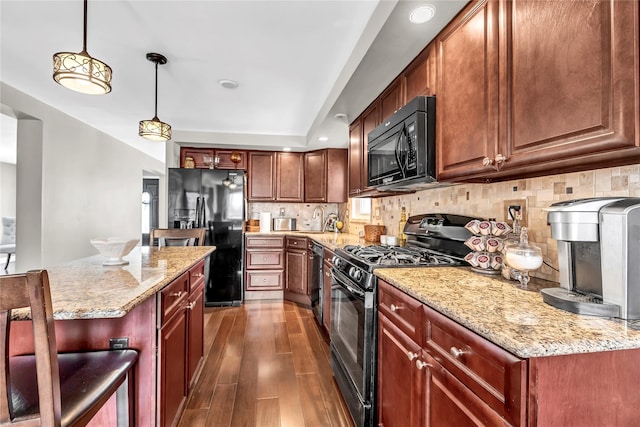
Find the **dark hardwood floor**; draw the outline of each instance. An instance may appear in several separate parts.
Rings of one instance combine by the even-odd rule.
[[[179,426],[245,426],[268,427],[274,426],[291,427],[355,427],[333,378],[329,362],[329,347],[310,310],[289,302],[249,302],[240,307],[207,308],[205,312],[205,355],[204,366],[187,402]]]

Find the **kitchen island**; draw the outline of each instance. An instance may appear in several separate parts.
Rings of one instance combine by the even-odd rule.
[[[411,376],[415,381],[409,390],[410,398],[427,403],[406,411],[416,410],[415,418],[428,419],[434,425],[451,425],[437,418],[444,412],[461,424],[488,425],[545,426],[632,426],[640,424],[640,394],[636,386],[640,383],[640,322],[578,315],[555,308],[543,302],[539,289],[558,284],[532,280],[527,290],[521,289],[519,283],[476,273],[465,267],[376,269],[375,273],[379,278],[379,367],[380,419],[389,425],[390,409],[393,403],[394,378]],[[404,367],[396,368],[402,359],[410,361]],[[411,353],[407,360],[407,347]]]
[[[125,258],[130,264],[122,266],[102,266],[104,259],[101,255],[84,258],[47,269],[49,276],[56,331],[56,340],[59,352],[110,348],[110,338],[126,338],[128,347],[139,351],[139,359],[134,370],[137,426],[170,425],[180,411],[202,356],[202,328],[204,273],[204,258],[214,251],[216,247],[137,247]],[[13,355],[32,351],[30,323],[17,321],[12,324],[10,348]],[[115,399],[113,398],[92,420],[91,425],[114,425]],[[13,313],[14,319],[28,319],[29,310],[17,310]]]

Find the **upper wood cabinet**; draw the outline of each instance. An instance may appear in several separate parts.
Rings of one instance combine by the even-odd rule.
[[[431,43],[420,53],[404,71],[401,76],[404,89],[404,98],[403,100],[405,104],[417,96],[423,95],[427,96],[436,94],[436,55],[435,44]]]
[[[214,151],[214,155],[219,157],[219,163],[216,169],[230,169],[247,170],[247,151],[236,150],[216,149]],[[239,155],[240,159],[238,163],[231,161],[231,154]]]
[[[253,202],[267,202],[275,200],[276,157],[274,152],[269,152],[257,151],[248,153],[248,201]]]
[[[403,88],[403,79],[396,79],[382,94],[380,97],[380,115],[377,122],[380,122],[389,117],[394,113],[402,106],[404,105]]]
[[[208,156],[213,160],[214,152],[214,148],[201,148],[181,147],[180,152],[180,167],[185,167],[185,158],[190,157],[194,159],[195,164],[195,168],[209,168],[209,163],[205,162],[204,158]]]
[[[460,181],[479,181],[539,175],[634,163],[640,160],[638,126],[640,114],[639,35],[639,3],[605,0],[588,2],[480,1],[471,4],[437,38],[438,62],[437,143],[439,180]]]
[[[287,202],[304,202],[304,153],[294,152],[276,152],[276,200]]]
[[[496,143],[498,139],[498,40],[498,1],[480,1],[470,5],[439,34],[436,40],[438,52],[437,80],[438,94],[436,103],[437,175],[439,180],[456,177],[466,174],[487,171],[482,160],[488,156],[495,157]]]
[[[247,152],[243,150],[235,150],[211,148],[181,147],[180,152],[180,167],[185,167],[185,158],[189,156],[194,159],[195,164],[195,168],[210,168],[211,164],[217,155],[219,159],[219,164],[214,168],[223,170],[230,169],[247,170]],[[240,156],[240,160],[237,164],[231,161],[231,153],[235,153]],[[211,161],[205,161],[205,157],[206,159]]]
[[[362,180],[363,154],[362,123],[359,119],[350,126],[349,131],[348,167],[348,191],[350,196],[355,196],[359,194],[364,186]]]
[[[347,201],[347,150],[343,149],[324,149],[305,153],[304,162],[304,172],[305,176],[304,185],[305,188],[304,195],[305,202],[326,203],[343,203]]]

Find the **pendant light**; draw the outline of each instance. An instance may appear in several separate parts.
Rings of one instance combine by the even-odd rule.
[[[53,55],[53,79],[61,85],[69,89],[86,94],[99,95],[109,93],[111,89],[112,69],[105,63],[90,56],[86,49],[87,33],[87,5],[88,1],[84,0],[84,20],[83,47],[82,51],[78,53],[66,52],[59,52]]]
[[[154,117],[150,120],[144,120],[139,122],[139,135],[147,139],[155,141],[165,141],[171,139],[171,126],[168,124],[161,121],[157,116],[157,109],[158,71],[158,64],[167,64],[167,59],[163,55],[156,53],[147,53],[146,58],[150,61],[155,63],[155,104]]]

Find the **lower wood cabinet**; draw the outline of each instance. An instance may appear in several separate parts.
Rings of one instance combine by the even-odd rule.
[[[303,238],[286,236],[286,255],[285,273],[286,277],[285,294],[285,298],[302,304],[309,305],[311,304],[308,285],[309,275],[309,260],[310,252],[308,248],[308,238]]]
[[[430,426],[447,427],[470,426],[526,426],[526,360],[518,358],[433,310],[379,279],[378,358],[378,416],[379,426]]]
[[[383,314],[379,312],[378,324],[378,426],[390,427],[423,426],[422,415],[425,390],[423,373],[413,364],[420,354],[422,348]]]
[[[158,389],[158,426],[171,426],[175,424],[182,411],[191,385],[195,380],[203,358],[204,304],[204,259],[158,293],[157,301],[158,307],[158,374],[159,378]]]
[[[285,265],[284,236],[248,235],[245,241],[245,266],[246,272],[245,291],[282,291],[284,287],[284,282],[283,278]]]

